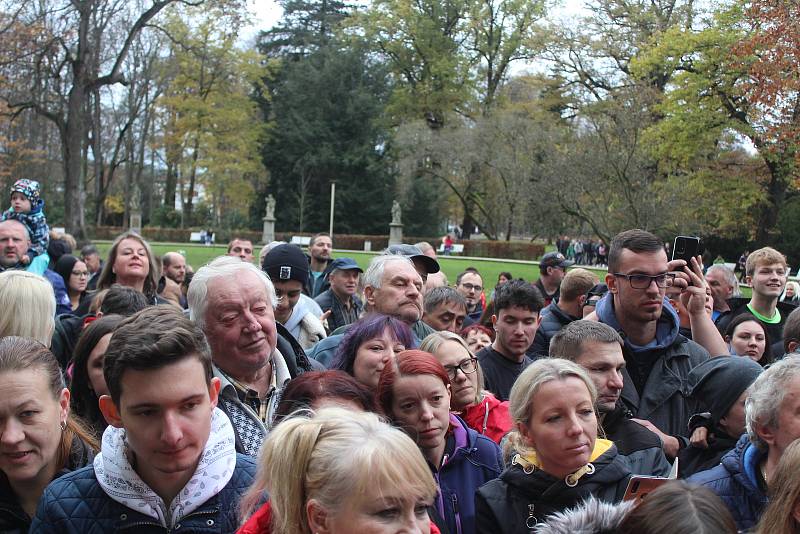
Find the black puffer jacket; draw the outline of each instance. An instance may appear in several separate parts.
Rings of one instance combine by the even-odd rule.
[[[618,453],[616,446],[612,446],[593,461],[594,472],[581,477],[574,487],[569,487],[564,479],[558,479],[539,469],[527,475],[519,464],[513,464],[504,471],[499,478],[491,481],[480,488],[476,494],[477,534],[531,534],[537,524],[553,513],[565,510],[581,502],[591,494],[602,501],[614,503],[621,501],[631,474],[631,466],[628,458]]]
[[[533,343],[527,352],[531,357],[535,356],[546,357],[549,355],[549,347],[551,338],[568,324],[579,319],[571,316],[558,307],[556,303],[552,303],[544,308],[541,313],[541,321],[535,335]]]
[[[5,475],[0,471],[0,533],[7,534],[24,534],[28,533],[32,518],[22,509]],[[94,453],[88,445],[77,437],[73,440],[71,453],[67,460],[65,467],[57,473],[54,479],[86,466],[94,459]]]

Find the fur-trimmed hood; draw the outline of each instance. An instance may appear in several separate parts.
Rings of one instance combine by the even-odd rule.
[[[564,511],[555,513],[547,517],[544,522],[537,525],[534,531],[535,534],[611,534],[615,533],[625,516],[633,507],[634,501],[627,501],[616,504],[603,502],[590,495],[586,501],[575,507]]]

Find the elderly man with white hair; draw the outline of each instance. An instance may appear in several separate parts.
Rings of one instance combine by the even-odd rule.
[[[398,254],[383,254],[373,258],[363,276],[363,280],[366,312],[375,312],[396,317],[409,325],[415,337],[416,344],[427,336],[435,331],[421,320],[423,313],[423,281],[410,258]],[[342,337],[340,331],[317,344],[308,355],[325,366],[330,363]]]
[[[279,334],[274,314],[277,301],[273,285],[266,274],[251,263],[241,261],[238,257],[222,256],[195,272],[187,294],[190,316],[204,332],[211,348],[214,375],[221,380],[219,407],[227,414],[234,426],[237,452],[256,456],[270,425],[281,391],[289,380],[310,368],[308,359]]]
[[[745,418],[747,433],[742,435],[735,448],[724,456],[718,466],[698,473],[688,479],[690,483],[706,486],[720,496],[732,513],[739,531],[748,531],[756,525],[766,505],[769,487],[782,454],[794,440],[800,438],[800,355],[789,355],[765,370],[750,387],[743,409],[738,413]]]

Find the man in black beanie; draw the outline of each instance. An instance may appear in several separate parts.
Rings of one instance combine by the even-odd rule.
[[[707,448],[703,448],[694,444],[682,450],[679,455],[681,476],[686,477],[717,465],[724,454],[733,449],[740,436],[746,432],[744,403],[750,386],[764,369],[759,364],[747,357],[731,356],[713,358],[693,368],[688,377],[688,382],[691,389],[690,395],[709,410],[704,413],[695,415],[689,420],[690,431],[704,426],[708,431]]]
[[[304,253],[298,246],[290,244],[281,244],[270,250],[265,257],[262,268],[269,276],[275,288],[278,303],[274,310],[276,321],[280,322],[297,340],[304,349],[308,349],[326,336],[323,324],[315,313],[319,308],[310,297],[303,295],[303,285],[308,281],[309,271],[309,263]]]

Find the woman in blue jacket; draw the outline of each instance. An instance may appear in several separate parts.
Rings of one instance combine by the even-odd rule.
[[[503,468],[501,450],[495,442],[471,429],[458,417],[450,413],[450,378],[441,363],[430,353],[417,350],[407,350],[398,354],[395,361],[383,369],[378,386],[378,399],[385,413],[417,443],[433,472],[439,487],[435,508],[451,534],[471,534],[475,532],[475,516],[474,499],[476,488],[498,476]]]

